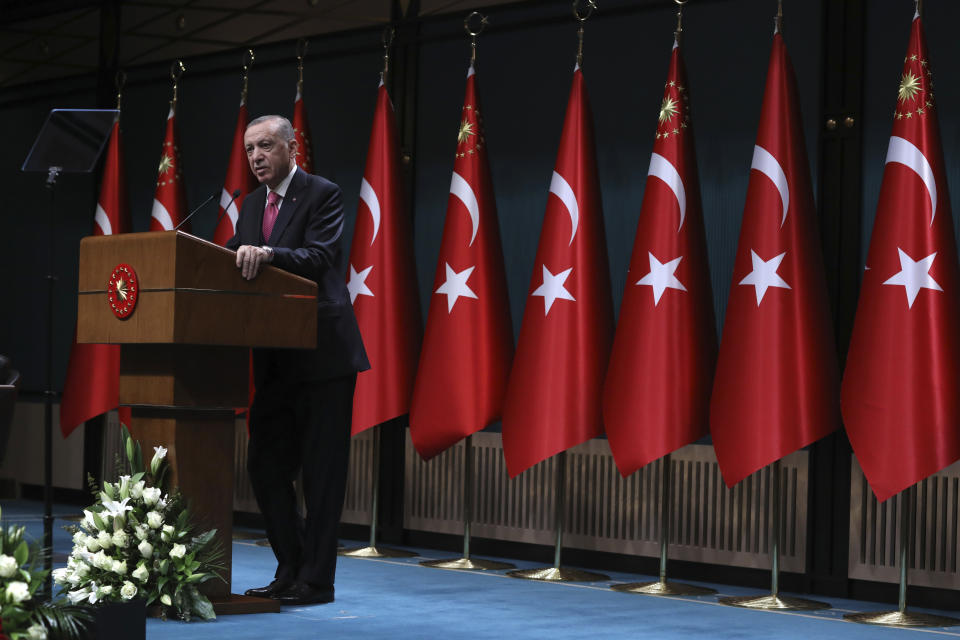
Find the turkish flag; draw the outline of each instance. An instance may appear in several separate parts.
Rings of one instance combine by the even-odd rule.
[[[175,122],[175,106],[172,102],[167,118],[164,141],[158,169],[158,176],[151,216],[150,231],[172,230],[182,221],[187,214],[186,198],[183,185],[177,133]],[[182,227],[184,231],[190,232],[190,222]]]
[[[220,198],[220,203],[218,217],[219,221],[214,234],[214,242],[222,246],[233,237],[240,208],[244,197],[258,186],[258,182],[249,167],[244,142],[244,135],[249,118],[245,100],[241,99],[233,140],[227,166],[226,175]],[[234,200],[232,195],[234,191],[239,191],[240,195]]]
[[[717,349],[716,331],[690,110],[688,83],[679,45],[674,43],[659,118],[620,316],[604,387],[603,406],[604,422],[611,450],[620,472],[626,477],[651,462],[707,434],[709,402]]]
[[[556,164],[551,181],[546,210],[515,358],[510,372],[503,414],[503,443],[508,473],[513,477],[542,460],[603,433],[600,398],[613,334],[612,299],[591,113],[582,71],[576,66]]]
[[[513,338],[500,234],[474,69],[472,64],[469,69],[456,150],[445,224],[410,414],[410,429],[414,447],[427,460],[499,418],[513,351]]]
[[[826,435],[839,426],[839,374],[807,156],[802,129],[797,84],[782,36],[775,33],[732,279],[711,402],[710,421],[715,450],[724,480],[730,487],[757,470]]]
[[[302,85],[298,83],[297,92],[294,107],[294,113],[292,125],[294,129],[295,135],[298,145],[299,152],[296,160],[299,168],[303,170],[307,173],[312,173],[312,163],[313,157],[311,143],[312,139],[302,94]]]
[[[60,426],[63,436],[67,437],[79,425],[118,406],[120,351],[120,345],[78,343],[75,338],[70,353],[60,408]],[[120,129],[118,120],[114,125],[108,145],[98,204],[95,211],[93,236],[128,233],[131,229]],[[121,408],[121,422],[129,425],[129,408]]]
[[[352,430],[354,434],[409,412],[421,335],[421,318],[417,287],[411,222],[407,207],[401,173],[398,140],[393,107],[385,87],[381,81],[379,89],[351,251],[347,286],[372,369],[358,373],[353,407]]]
[[[957,252],[930,65],[921,19],[915,16],[899,88],[894,124],[887,153],[878,204],[842,387],[843,418],[853,449],[877,498],[883,501],[960,459],[960,294]]]

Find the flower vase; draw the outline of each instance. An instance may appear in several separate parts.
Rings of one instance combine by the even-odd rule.
[[[90,609],[94,619],[88,626],[86,640],[146,640],[146,599],[133,599],[128,601],[100,603]]]

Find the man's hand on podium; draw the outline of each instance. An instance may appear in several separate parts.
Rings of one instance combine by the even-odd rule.
[[[265,265],[273,261],[273,250],[267,246],[261,247],[249,245],[242,245],[237,251],[236,266],[241,269],[241,274],[244,279],[251,280],[255,278],[262,270]]]

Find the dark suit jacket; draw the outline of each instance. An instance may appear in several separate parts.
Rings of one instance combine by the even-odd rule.
[[[225,246],[235,252],[241,245],[270,246],[275,250],[272,265],[315,281],[318,287],[317,349],[313,350],[254,349],[255,384],[261,388],[266,380],[301,381],[320,381],[365,370],[370,368],[343,275],[339,270],[342,255],[341,240],[344,219],[341,190],[337,185],[321,177],[309,174],[298,168],[291,181],[282,202],[269,243],[263,239],[262,222],[267,190],[263,185],[246,196],[240,210],[235,234]]]

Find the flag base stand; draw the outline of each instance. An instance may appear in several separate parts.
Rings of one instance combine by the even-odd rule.
[[[960,624],[960,620],[950,617],[911,612],[907,610],[906,601],[908,558],[910,543],[912,502],[915,486],[901,492],[897,497],[899,511],[900,539],[899,559],[900,569],[899,598],[899,608],[895,611],[852,613],[844,615],[844,619],[851,622],[883,626],[920,628],[956,626]]]
[[[494,571],[515,568],[513,564],[481,559],[476,559],[464,557],[457,559],[449,559],[422,561],[418,564],[425,567],[454,570],[475,571],[479,571],[490,570]]]
[[[603,574],[562,567],[551,567],[547,568],[543,568],[519,570],[510,571],[506,573],[508,577],[549,582],[596,582],[610,580],[609,576]]]
[[[830,604],[818,601],[792,597],[785,597],[772,594],[761,596],[740,596],[720,598],[718,602],[724,605],[745,608],[767,610],[805,611],[809,611],[832,608]]]
[[[671,488],[671,457],[668,453],[660,460],[661,470],[661,528],[659,579],[655,582],[633,583],[612,585],[611,589],[615,591],[648,595],[671,596],[696,596],[717,594],[716,590],[687,584],[668,581],[667,576],[668,544],[670,536],[669,526],[672,519],[672,512],[673,506]]]
[[[408,558],[417,556],[419,554],[392,548],[379,548],[376,544],[379,504],[379,477],[380,455],[380,425],[376,425],[373,437],[372,484],[370,538],[369,546],[351,549],[338,547],[338,556],[370,559],[383,558]]]
[[[338,555],[346,557],[365,558],[407,558],[414,557],[418,554],[397,549],[389,548],[382,548],[372,545],[367,547],[359,548],[338,550]]]
[[[464,442],[463,506],[464,533],[463,556],[457,559],[443,559],[423,561],[419,563],[423,567],[467,571],[480,571],[514,569],[515,565],[508,563],[479,559],[471,559],[470,554],[470,547],[473,504],[473,458],[472,435],[468,435]]]
[[[763,596],[738,596],[721,598],[717,601],[722,605],[762,610],[799,611],[809,611],[832,608],[830,604],[818,601],[792,597],[783,597],[779,595],[780,543],[781,521],[782,517],[780,487],[781,464],[778,460],[773,462],[771,471],[772,479],[771,486],[772,504],[769,520],[772,524],[770,535],[769,534],[772,560],[771,577],[771,593]]]
[[[632,583],[612,585],[611,589],[616,591],[623,592],[649,595],[670,596],[689,596],[712,595],[718,593],[714,589],[669,581],[658,581],[656,582]]]
[[[513,578],[525,579],[549,582],[589,582],[608,581],[610,577],[603,574],[562,567],[560,562],[562,546],[562,536],[564,527],[566,468],[566,450],[558,454],[556,463],[555,512],[555,527],[556,531],[555,558],[553,567],[508,571],[506,575]]]
[[[900,627],[941,627],[954,626],[960,624],[960,620],[950,617],[904,611],[888,611],[884,612],[867,612],[844,615],[845,620],[856,623]]]

